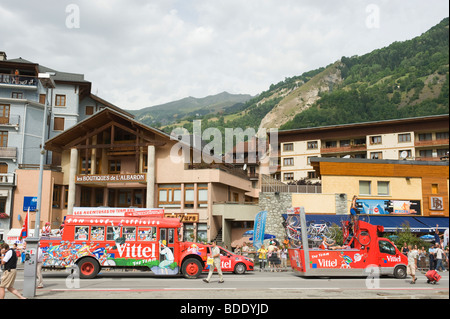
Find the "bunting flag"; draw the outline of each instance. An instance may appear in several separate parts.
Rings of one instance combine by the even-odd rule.
[[[19,240],[23,240],[23,239],[27,238],[28,234],[28,223],[29,211],[29,207],[23,224],[21,232],[19,238]]]

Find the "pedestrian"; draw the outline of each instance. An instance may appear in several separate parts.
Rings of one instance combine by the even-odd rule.
[[[14,250],[10,248],[8,244],[4,243],[1,246],[1,264],[4,271],[1,277],[0,288],[0,299],[4,299],[5,295],[5,288],[20,299],[27,299],[21,295],[14,287],[16,277],[16,273],[17,261],[18,259]]]
[[[408,259],[407,272],[408,275],[411,275],[412,279],[411,284],[415,284],[415,283],[417,279],[415,275],[415,271],[417,268],[417,261],[418,255],[417,251],[412,249],[411,245],[408,246],[408,251],[407,255]]]
[[[423,247],[419,250],[418,263],[418,268],[421,269],[426,269],[426,252],[425,247],[421,246]]]
[[[429,249],[428,251],[429,255],[429,270],[434,270],[435,268],[435,248],[432,244]]]
[[[287,260],[288,252],[287,247],[286,245],[282,247],[281,252],[281,265],[282,271],[287,271]]]
[[[445,253],[442,249],[438,243],[436,243],[435,246],[436,246],[435,251],[436,267],[436,271],[438,271],[440,269],[445,272],[446,271],[444,267],[443,266],[443,259],[445,255]]]
[[[409,251],[409,245],[408,247],[406,241],[401,249],[401,253],[405,255],[406,257]]]
[[[214,240],[213,239],[212,243],[210,255],[210,258],[213,258],[213,264],[210,265],[210,267],[208,275],[206,279],[203,279],[204,282],[209,283],[214,271],[214,268],[217,268],[218,273],[219,277],[219,283],[223,283],[224,281],[222,272],[221,268],[220,251],[219,247],[216,245],[216,241]]]
[[[277,248],[275,245],[274,241],[271,241],[268,247],[268,252],[267,254],[270,271],[273,272],[274,270],[275,264],[277,260],[277,254],[276,252]]]
[[[49,237],[51,234],[51,227],[49,222],[46,222],[42,229],[41,234],[41,236]]]
[[[242,256],[247,257],[248,257],[249,248],[246,243],[247,242],[244,242],[241,250],[242,252]]]
[[[260,271],[265,271],[265,267],[267,260],[267,252],[268,252],[264,245],[263,244],[259,250],[257,251],[259,255],[258,255],[260,266]]]

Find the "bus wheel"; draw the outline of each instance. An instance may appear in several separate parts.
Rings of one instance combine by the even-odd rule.
[[[99,263],[98,263],[96,259],[89,257],[80,260],[77,264],[79,268],[80,272],[80,278],[83,279],[91,279],[95,277],[98,273],[100,269]]]
[[[246,270],[246,266],[242,263],[239,263],[235,265],[234,273],[239,275],[244,274]]]
[[[399,279],[403,279],[406,278],[407,274],[406,267],[402,266],[399,266],[394,269],[394,277]]]
[[[199,277],[202,271],[202,267],[201,262],[194,258],[190,258],[183,263],[182,267],[182,271],[185,278],[191,279],[195,279]]]

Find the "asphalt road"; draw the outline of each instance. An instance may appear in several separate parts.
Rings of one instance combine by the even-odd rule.
[[[437,285],[427,284],[425,275],[419,273],[416,285],[410,285],[410,279],[397,279],[389,277],[382,277],[371,282],[365,278],[311,278],[297,277],[292,271],[282,272],[252,272],[242,275],[224,274],[225,283],[219,284],[217,275],[213,275],[211,283],[204,283],[202,279],[206,278],[206,274],[195,280],[189,280],[182,277],[157,277],[148,272],[119,271],[101,272],[97,278],[89,280],[73,280],[66,271],[45,271],[44,276],[44,289],[36,289],[36,296],[32,299],[177,299],[181,300],[192,299],[212,300],[217,299],[245,300],[250,299],[278,299],[282,300],[291,299],[449,299],[449,272],[443,272],[441,281]],[[21,291],[23,284],[23,270],[18,269],[15,288]],[[6,299],[17,299],[13,295],[7,292]]]

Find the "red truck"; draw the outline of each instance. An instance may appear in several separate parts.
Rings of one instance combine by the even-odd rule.
[[[353,229],[352,225],[348,221],[343,223],[345,249],[342,246],[337,249],[328,246],[328,249],[318,248],[310,248],[306,245],[296,248],[289,249],[289,253],[291,266],[295,273],[300,276],[367,276],[370,271],[376,270],[378,275],[392,275],[397,278],[405,278],[407,274],[406,270],[408,262],[406,256],[402,254],[392,242],[386,238],[379,237],[379,232],[384,231],[383,226],[372,225],[366,222],[357,220],[354,226],[354,235],[351,234]],[[302,230],[305,229],[302,235],[302,242],[307,242],[306,222],[303,220]]]

